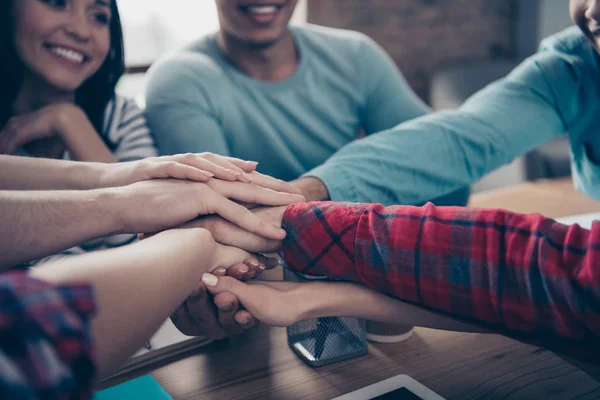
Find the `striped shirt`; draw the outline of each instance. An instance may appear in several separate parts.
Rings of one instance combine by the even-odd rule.
[[[105,112],[104,129],[101,136],[115,157],[120,162],[133,161],[149,157],[157,156],[157,151],[143,112],[133,100],[118,95],[108,104]],[[86,252],[108,247],[116,247],[131,243],[136,240],[136,235],[126,234],[120,234],[95,240],[34,262],[32,265],[39,265],[66,256],[81,254]],[[24,149],[17,150],[17,155],[30,156]],[[66,150],[62,158],[67,160],[71,159],[70,153]]]
[[[587,361],[600,362],[600,350],[597,345],[600,332],[600,223],[594,223],[591,230],[561,224],[540,215],[523,215],[502,210],[428,206],[422,207],[398,206],[386,207],[376,204],[311,203],[292,205],[286,210],[282,224],[288,234],[284,242],[284,256],[289,267],[299,272],[361,283],[377,291],[437,312],[477,324],[520,340],[549,348]]]

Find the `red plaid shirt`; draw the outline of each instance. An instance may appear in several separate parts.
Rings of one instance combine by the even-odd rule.
[[[332,203],[293,204],[285,212],[283,223],[288,235],[284,242],[284,255],[289,268],[304,273],[358,282],[382,293],[528,341],[564,351],[579,358],[598,360],[594,345],[600,335],[600,223],[595,223],[591,230],[575,226],[566,226],[539,215],[523,215],[500,210],[426,206],[422,207]]]
[[[47,283],[28,277],[24,272],[0,274],[0,399],[86,399],[91,397],[96,368],[89,322],[95,311],[95,303],[92,288],[88,285],[53,286]]]

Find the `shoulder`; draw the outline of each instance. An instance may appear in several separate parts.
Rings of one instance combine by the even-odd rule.
[[[222,79],[224,75],[224,62],[223,57],[219,52],[214,41],[214,35],[209,35],[194,42],[183,49],[171,55],[165,57],[155,62],[148,72],[148,79],[149,95],[154,88],[161,91],[168,90],[177,90],[194,85],[204,85],[219,79]]]
[[[113,98],[107,105],[105,112],[105,127],[112,130],[127,121],[134,119],[144,119],[143,111],[134,99],[116,94]]]
[[[308,24],[309,25],[295,26],[291,28],[293,33],[311,47],[318,49],[326,50],[339,53],[346,53],[355,55],[365,47],[370,48],[380,48],[371,38],[362,33],[350,30],[338,29]]]

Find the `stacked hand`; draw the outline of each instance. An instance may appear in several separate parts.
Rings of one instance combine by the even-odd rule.
[[[119,174],[115,170],[105,175],[100,186],[110,186],[132,182],[136,183],[111,189],[120,199],[117,203],[124,205],[118,215],[124,232],[151,234],[177,226],[188,228],[199,227],[207,228],[218,243],[254,253],[277,251],[286,233],[281,229],[281,217],[287,205],[305,200],[291,184],[254,172],[256,164],[232,158],[203,154],[161,157],[139,161],[137,165],[117,164],[109,165],[122,169]],[[237,297],[231,293],[225,292],[212,296],[200,281],[196,290],[172,315],[173,322],[185,335],[206,336],[217,339],[240,333],[257,322],[246,311],[238,315],[239,305]],[[229,275],[238,279],[247,280],[257,277],[261,272],[278,263],[269,258],[248,258],[243,264],[238,264],[226,269],[229,265],[223,260],[224,267],[216,270],[214,274],[220,276]],[[179,178],[175,179],[158,179],[154,178]]]
[[[225,289],[216,291],[208,291],[204,283],[200,283],[195,293],[172,316],[173,323],[185,334],[192,336],[207,336],[213,339],[221,339],[228,336],[238,334],[254,326],[257,322],[252,311],[245,302],[246,310],[240,310],[240,303],[242,299],[232,292]],[[202,228],[207,229],[218,243],[237,248],[253,253],[271,253],[279,251],[284,237],[268,237],[254,233],[218,216],[211,216],[189,222],[182,227],[187,228]],[[220,277],[227,275],[232,278],[226,278],[226,282],[233,280],[245,281],[253,279],[265,269],[280,264],[278,257],[270,258],[259,257],[258,259],[251,259],[242,264],[237,264],[227,269],[223,268],[217,269],[213,274]],[[271,207],[260,207],[252,209],[253,215],[272,226],[281,227],[281,222],[287,205]],[[268,284],[276,288],[279,283]]]

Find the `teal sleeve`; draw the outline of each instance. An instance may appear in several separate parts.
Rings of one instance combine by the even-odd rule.
[[[363,113],[364,128],[367,135],[391,128],[401,123],[424,115],[430,112],[430,108],[419,98],[409,85],[395,63],[381,47],[372,40],[365,36],[361,42],[358,62],[361,67],[361,82],[364,86],[365,98]]]
[[[569,63],[553,53],[540,53],[527,60],[513,71],[508,77],[489,86],[469,99],[460,110],[435,113],[408,122],[386,131],[369,136],[344,147],[322,165],[305,175],[319,177],[328,188],[331,199],[360,202],[378,202],[386,204],[417,204],[468,185],[495,169],[560,134],[566,131],[566,121],[571,111],[567,105],[579,82]]]
[[[186,60],[173,59],[158,65],[149,72],[149,80],[146,96],[146,117],[151,130],[155,138],[160,154],[165,155],[194,152],[211,152],[224,155],[229,155],[229,148],[222,130],[218,112],[214,106],[213,96],[218,96],[218,90],[209,86],[218,80],[210,79],[210,75],[201,73],[203,69],[201,64],[190,63]]]

